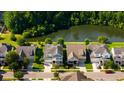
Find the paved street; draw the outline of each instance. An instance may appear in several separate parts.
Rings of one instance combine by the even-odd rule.
[[[124,78],[124,72],[117,72],[113,74],[106,74],[103,72],[84,72],[84,75],[87,76],[87,77],[92,79],[95,80],[100,81],[98,80],[111,81],[116,81],[118,79]],[[25,73],[24,78],[44,78],[45,82],[46,81],[48,80],[48,81],[52,78],[54,77],[52,72],[28,72],[28,74],[26,74]],[[9,72],[5,73],[3,74],[4,73],[0,73],[1,74],[3,75],[4,78],[13,78],[13,72]],[[68,72],[66,73],[60,73],[60,75],[69,74],[72,72]]]
[[[26,74],[25,73],[24,78],[47,78],[45,79],[49,78],[47,79],[52,78],[54,77],[53,74],[54,73],[45,72],[28,72],[28,74]],[[13,76],[13,72],[8,72],[4,74],[3,75],[2,73],[3,77],[8,78],[8,77],[12,78]]]
[[[116,81],[118,79],[124,78],[124,72],[117,72],[113,74],[106,74],[103,72],[87,72],[83,73],[89,78],[92,78],[94,80],[99,80],[112,81]]]

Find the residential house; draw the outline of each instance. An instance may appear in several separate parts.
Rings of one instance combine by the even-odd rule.
[[[124,48],[112,48],[112,52],[111,50],[112,54],[112,56],[115,64],[120,65],[124,65]]]
[[[83,63],[86,57],[85,56],[85,45],[79,44],[69,44],[65,47],[67,47],[67,63],[71,65],[79,65],[82,61]]]
[[[46,64],[50,64],[54,63],[58,65],[64,64],[63,63],[63,47],[62,46],[58,44],[59,45],[47,44],[46,43],[44,50],[44,60]]]
[[[5,65],[5,58],[7,53],[13,49],[13,48],[10,44],[2,43],[0,45],[0,65]]]
[[[37,47],[35,46],[20,46],[16,48],[16,51],[19,55],[19,61],[23,61],[26,56],[29,60],[33,60],[34,62],[34,57],[36,50]]]
[[[88,44],[88,48],[90,51],[90,55],[91,61],[92,63],[96,63],[97,67],[98,67],[104,64],[110,59],[111,55],[108,49],[107,45],[103,44],[90,44],[89,46]]]

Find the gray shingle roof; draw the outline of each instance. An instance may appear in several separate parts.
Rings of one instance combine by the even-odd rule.
[[[107,45],[103,44],[104,45],[98,44],[90,44],[88,47],[90,50],[96,54],[101,54],[105,52],[103,51],[105,51],[109,53]]]
[[[7,52],[12,50],[12,46],[8,44],[4,43],[0,44],[0,52],[1,54],[5,54]]]
[[[57,54],[63,55],[63,47],[59,45],[47,44],[46,43],[44,50],[44,56],[48,56],[46,55],[51,54],[53,56]]]
[[[124,48],[114,48],[114,51],[116,55],[118,55],[124,53]]]
[[[75,56],[76,57],[79,59],[83,58],[83,55],[85,55],[85,46],[81,44],[69,44],[65,47],[67,47],[67,58],[68,56],[68,59],[72,52]]]
[[[20,52],[21,54],[23,50],[23,52],[27,57],[34,56],[36,48],[35,46],[20,46],[16,48],[17,53],[20,55],[21,55]]]

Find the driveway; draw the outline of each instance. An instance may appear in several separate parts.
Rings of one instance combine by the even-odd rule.
[[[28,60],[30,61],[29,65],[28,66],[28,71],[32,71],[33,59]]]
[[[52,64],[48,63],[45,63],[44,66],[45,67],[44,72],[51,72]]]
[[[92,63],[93,68],[93,72],[100,72],[100,71],[97,67],[98,63]]]
[[[104,81],[102,80],[107,81],[116,81],[118,79],[124,78],[124,72],[117,72],[113,74],[107,74],[104,72],[86,72],[83,74],[87,76],[87,77],[97,81],[102,81],[100,80]]]
[[[86,72],[87,71],[83,60],[82,59],[79,63],[79,65],[77,66],[80,70],[81,71]]]
[[[100,71],[97,67],[99,60],[98,58],[91,58],[91,62],[93,67],[93,72],[100,72]]]

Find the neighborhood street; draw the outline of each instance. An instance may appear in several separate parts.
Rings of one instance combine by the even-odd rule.
[[[90,78],[97,81],[117,81],[115,80],[120,79],[124,78],[124,72],[117,72],[113,74],[107,74],[103,72],[84,72],[84,75],[88,77],[86,78]],[[54,77],[53,73],[51,72],[28,72],[28,74],[25,74],[24,76],[25,80],[27,78],[31,79],[29,78],[44,78],[44,80],[49,80]],[[0,74],[4,75],[2,76],[5,78],[13,78],[13,72],[8,72],[3,74],[1,72]],[[60,73],[60,75],[66,75],[71,73],[72,72],[68,72],[64,73]]]
[[[49,78],[53,78],[53,76],[54,78],[53,73],[45,72],[28,72],[28,74],[26,74],[25,73],[24,78],[47,78],[45,79]],[[2,74],[4,78],[13,78],[13,72],[8,72],[3,74]]]
[[[92,78],[94,80],[99,80],[112,81],[117,81],[115,80],[120,79],[124,78],[124,72],[117,72],[113,74],[107,74],[103,72],[85,72],[84,75],[85,75],[89,78]]]

